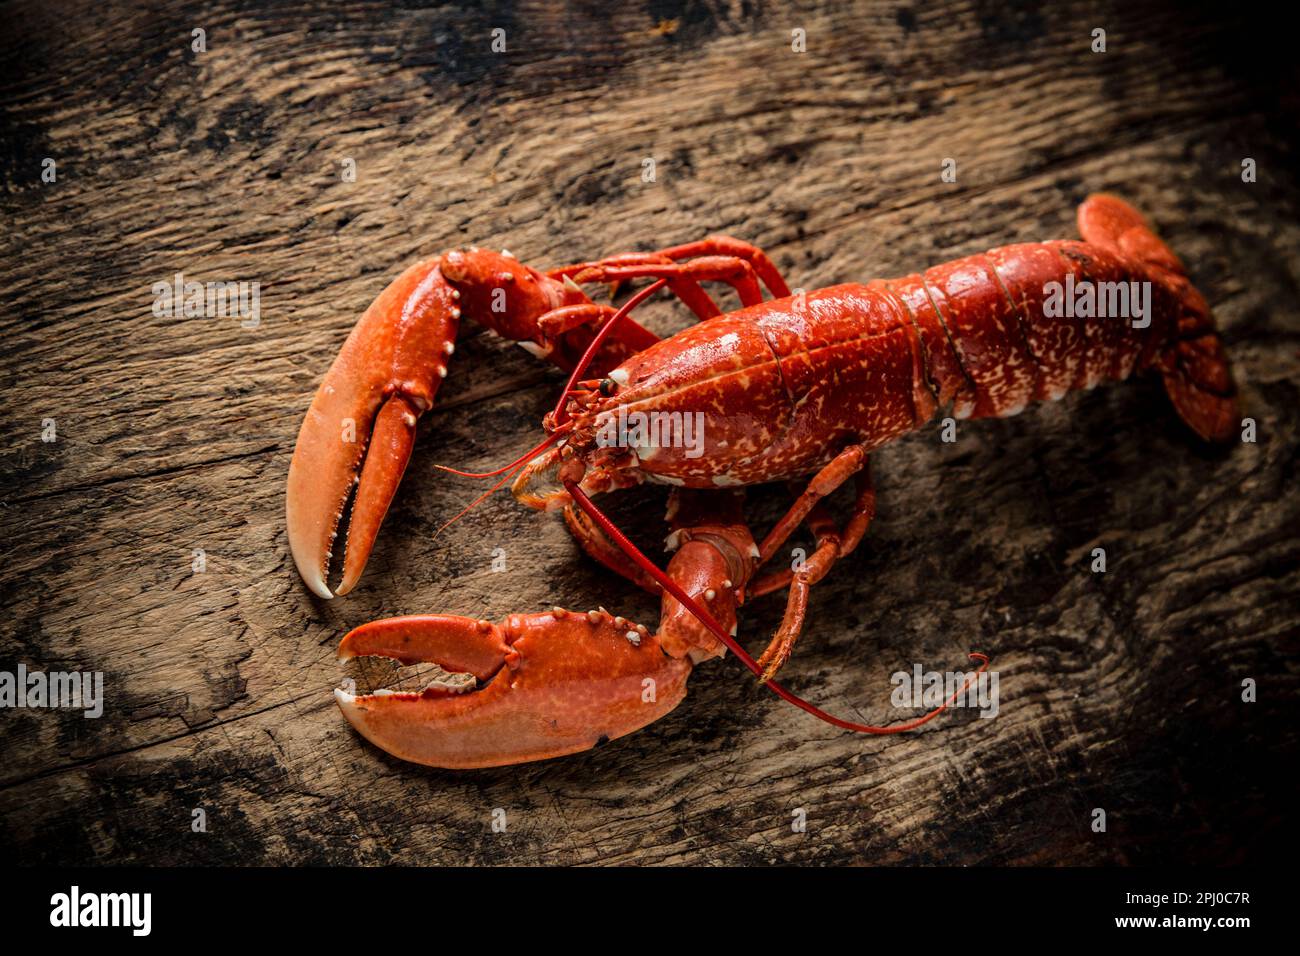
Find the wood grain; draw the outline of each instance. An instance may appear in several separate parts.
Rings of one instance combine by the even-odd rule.
[[[4,710],[0,845],[23,862],[200,863],[1232,863],[1280,854],[1295,842],[1277,773],[1296,759],[1300,389],[1300,241],[1294,61],[1262,22],[1231,23],[1224,9],[1133,3],[1008,9],[992,2],[767,4],[707,2],[488,4],[483,7],[160,2],[132,5],[20,0],[4,13],[0,372],[8,437],[0,453],[0,668],[103,670],[108,702],[98,721],[63,711]],[[603,605],[652,624],[655,604],[578,555],[562,524],[498,496],[436,539],[431,533],[478,490],[431,467],[498,465],[530,445],[560,380],[517,348],[469,327],[358,592],[332,603],[311,598],[288,560],[282,493],[298,424],[327,365],[361,310],[406,263],[461,242],[502,246],[539,267],[726,232],[763,245],[796,287],[896,274],[1005,243],[1073,235],[1073,207],[1092,190],[1118,191],[1148,213],[1214,307],[1260,440],[1212,455],[1187,435],[1153,381],[1101,389],[1006,420],[963,424],[955,445],[926,429],[875,455],[880,514],[861,550],[814,592],[811,627],[785,674],[789,686],[836,711],[889,722],[889,676],[899,669],[960,667],[972,647],[993,656],[1003,700],[994,721],[959,710],[912,735],[872,740],[840,733],[774,701],[731,661],[699,667],[684,705],[651,728],[576,758],[470,774],[432,771],[391,760],[348,729],[328,693],[347,672],[368,684],[397,678],[382,664],[345,672],[332,657],[345,629],[377,616],[431,609],[489,617],[554,605]],[[156,317],[150,288],[180,271],[191,279],[259,281],[262,320]],[[662,496],[650,492],[617,508],[640,541],[656,542]],[[757,650],[777,623],[779,601],[751,606],[740,633]],[[647,321],[662,332],[685,324],[680,312],[656,302]],[[1241,182],[1242,157],[1258,161],[1258,183]],[[1088,49],[1095,26],[1108,30],[1105,55]],[[1108,551],[1107,574],[1088,570],[1096,546]],[[761,516],[779,506],[776,492],[754,495]],[[1242,679],[1258,681],[1258,703],[1241,703]],[[938,180],[945,157],[958,161],[957,183]],[[1089,829],[1095,807],[1107,809],[1108,832]],[[41,182],[43,158],[56,159],[58,182]],[[192,29],[206,30],[207,53],[191,52]],[[807,810],[807,833],[791,832],[794,809]],[[507,810],[507,832],[492,832],[493,808]],[[490,52],[495,27],[506,30],[507,52]],[[806,30],[807,53],[791,52],[794,28]],[[641,181],[643,158],[656,159],[656,182]],[[507,551],[507,572],[490,569],[495,547]],[[206,551],[207,571],[191,572],[192,550]]]

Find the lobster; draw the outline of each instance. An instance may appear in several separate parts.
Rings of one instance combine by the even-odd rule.
[[[517,500],[536,509],[560,510],[580,546],[596,560],[664,599],[657,634],[601,611],[513,615],[501,624],[443,615],[419,615],[363,624],[343,638],[339,656],[379,655],[470,674],[482,685],[436,683],[419,693],[335,694],[346,717],[370,741],[401,758],[448,769],[491,766],[569,754],[638,729],[676,707],[693,664],[730,651],[780,697],[841,728],[870,733],[901,733],[934,718],[953,700],[906,724],[878,728],[833,717],[774,681],[802,632],[811,588],[859,544],[876,510],[868,454],[949,409],[955,418],[1010,417],[1034,403],[1151,368],[1160,374],[1176,413],[1204,441],[1225,442],[1238,423],[1235,386],[1211,311],[1179,260],[1132,207],[1112,195],[1092,195],[1078,208],[1079,239],[1011,245],[898,279],[846,284],[793,296],[769,258],[753,246],[722,236],[653,253],[623,255],[539,274],[504,254],[455,250],[408,269],[367,310],[324,380],[302,427],[290,469],[287,512],[291,550],[308,587],[323,597],[331,543],[353,484],[357,484],[339,594],[355,585],[413,446],[415,419],[431,405],[463,311],[572,373],[538,446],[502,470]],[[646,482],[671,485],[669,547],[677,550],[665,574],[593,503],[593,496]],[[787,589],[787,609],[779,630],[757,662],[735,640],[735,607],[744,600]],[[744,522],[737,489],[777,481],[791,486],[795,502],[759,542]],[[661,341],[629,318],[637,305],[665,286],[702,321]],[[630,437],[620,428],[633,413],[675,421],[702,415],[701,448]],[[759,575],[760,570],[805,522],[817,544],[802,566]],[[652,279],[618,310],[587,299],[583,284]],[[822,500],[850,481],[856,490],[849,519],[838,529]],[[731,284],[743,307],[724,315],[699,283]],[[345,418],[370,437],[368,448],[336,437]]]

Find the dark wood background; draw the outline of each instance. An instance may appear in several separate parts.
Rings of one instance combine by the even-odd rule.
[[[917,3],[590,2],[415,6],[25,0],[1,9],[3,226],[0,267],[4,449],[0,461],[0,668],[103,670],[108,701],[102,719],[34,709],[1,712],[0,845],[17,861],[199,863],[1229,863],[1281,854],[1294,845],[1289,776],[1297,757],[1300,283],[1294,58],[1266,15],[1231,23],[1229,5]],[[951,446],[930,428],[876,454],[880,515],[862,549],[816,590],[810,629],[784,676],[793,689],[839,712],[891,722],[889,676],[898,669],[962,667],[968,648],[990,653],[1002,680],[998,719],[957,711],[908,736],[870,739],[841,733],[775,701],[731,660],[699,667],[683,706],[649,729],[575,758],[481,772],[439,772],[391,760],[347,727],[329,693],[346,673],[373,685],[398,678],[385,663],[345,672],[332,655],[346,628],[377,616],[433,609],[479,616],[598,603],[653,624],[656,604],[579,555],[561,523],[498,496],[434,541],[431,533],[479,488],[431,468],[496,466],[530,445],[561,378],[518,349],[469,326],[359,591],[330,603],[310,597],[289,560],[282,504],[288,459],[308,400],[358,314],[406,263],[461,242],[506,247],[538,267],[727,232],[763,245],[797,287],[897,274],[999,244],[1074,235],[1074,206],[1099,188],[1129,197],[1183,257],[1221,322],[1258,441],[1213,454],[1194,442],[1151,380],[1104,388],[1003,421],[965,423]],[[151,286],[181,270],[189,279],[260,281],[262,322],[153,316]],[[642,542],[657,540],[663,495],[649,490],[616,507]],[[778,621],[779,600],[751,606],[741,636],[758,650]],[[645,313],[661,332],[686,322],[666,301]],[[944,157],[957,159],[958,183],[939,182]],[[1088,570],[1096,546],[1109,553],[1107,574]],[[1258,681],[1258,703],[1240,701],[1242,679]],[[507,53],[490,52],[492,28],[506,29]],[[1241,182],[1242,158],[1258,161],[1258,182]],[[1107,30],[1107,53],[1089,51],[1095,27]],[[1108,832],[1091,832],[1092,809],[1107,810]],[[40,181],[43,158],[57,160],[57,183]],[[791,52],[792,29],[807,30],[807,53]],[[192,29],[206,30],[207,53],[190,51]],[[657,159],[657,182],[641,182],[644,157]],[[42,419],[56,419],[57,442],[41,442]],[[506,549],[508,571],[491,572],[494,547]],[[191,832],[193,809],[206,810],[207,833]],[[807,833],[791,832],[794,809],[806,809]],[[492,832],[493,809],[507,810],[507,832]],[[757,493],[756,511],[771,514],[776,495]],[[207,572],[191,572],[194,548],[207,552]]]

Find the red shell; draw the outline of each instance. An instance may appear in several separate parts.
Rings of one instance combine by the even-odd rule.
[[[1122,379],[1156,361],[1173,337],[1185,312],[1199,313],[1205,321],[1204,303],[1183,276],[1147,265],[1104,245],[1069,240],[1008,246],[950,262],[901,279],[842,285],[752,306],[694,326],[639,353],[611,374],[619,390],[585,409],[583,432],[588,435],[647,412],[663,416],[700,416],[703,445],[691,448],[661,440],[617,442],[637,452],[633,467],[642,477],[695,487],[743,485],[796,478],[813,472],[851,442],[874,448],[918,427],[948,403],[957,418],[1015,415],[1033,401],[1059,398],[1071,389],[1090,388],[1106,379]],[[1150,283],[1149,323],[1141,328],[1125,317],[1081,318],[1043,314],[1050,284]]]

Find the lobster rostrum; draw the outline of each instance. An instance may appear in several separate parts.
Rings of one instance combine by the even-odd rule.
[[[406,759],[446,767],[489,766],[568,753],[636,729],[675,707],[691,663],[730,650],[780,696],[842,728],[881,734],[911,729],[945,708],[905,725],[874,727],[834,718],[796,697],[771,679],[788,656],[803,625],[810,588],[861,541],[875,509],[868,454],[949,408],[956,418],[1016,415],[1029,404],[1151,368],[1160,373],[1177,414],[1204,440],[1225,441],[1238,422],[1234,387],[1210,311],[1178,260],[1131,207],[1112,196],[1095,195],[1077,213],[1082,239],[1006,246],[899,279],[841,285],[793,297],[764,254],[725,237],[655,253],[584,263],[542,276],[574,299],[531,312],[532,324],[486,323],[555,357],[563,351],[530,331],[544,319],[563,336],[580,330],[586,348],[556,409],[545,421],[548,437],[519,469],[513,487],[517,499],[534,508],[561,509],[579,544],[602,563],[664,597],[665,615],[656,639],[633,643],[603,612],[514,616],[501,626],[449,618],[400,618],[363,626],[346,637],[341,652],[433,661],[491,681],[448,705],[446,691],[434,686],[419,695],[339,695],[345,714],[372,742]],[[384,509],[410,452],[409,433],[400,455],[388,454],[384,413],[397,400],[401,416],[425,409],[399,385],[377,385],[366,342],[401,323],[391,300],[359,335],[392,286],[364,316],[312,405],[315,412],[328,387],[380,407],[352,518],[365,503],[362,545],[367,550]],[[703,545],[660,572],[598,509],[591,496],[648,481],[676,486],[669,507],[733,517],[724,536],[675,516],[670,545],[685,540]],[[294,539],[294,474],[290,476],[290,537],[300,569],[322,568],[338,512],[361,456],[354,451],[328,464],[346,475],[306,510],[318,550],[302,555]],[[609,424],[630,415],[703,416],[702,451],[640,441],[608,442]],[[789,588],[782,628],[757,663],[734,640],[734,606],[742,600]],[[704,321],[657,343],[626,316],[637,303],[665,284]],[[733,488],[778,481],[791,485],[796,502],[759,543],[748,535]],[[581,283],[654,279],[619,311],[579,300]],[[812,557],[799,569],[757,573],[805,521],[817,541]],[[1062,290],[1090,289],[1093,305],[1129,286],[1141,308],[1129,316],[1061,306]],[[821,500],[851,480],[857,489],[850,517],[841,530],[832,522]],[[722,316],[698,282],[727,281],[739,292],[743,308]],[[628,677],[637,670],[671,689],[638,709]],[[329,445],[308,415],[293,466],[305,444]],[[393,367],[422,368],[436,352],[409,351]],[[673,637],[684,614],[695,624],[693,644]],[[377,441],[382,455],[375,493],[366,487]],[[550,309],[578,308],[581,321],[554,323]],[[362,357],[363,370],[342,364],[349,348]],[[713,570],[703,577],[693,563],[703,557]],[[444,274],[443,287],[468,295]],[[760,280],[776,298],[763,302]],[[569,732],[552,737],[574,715]]]

